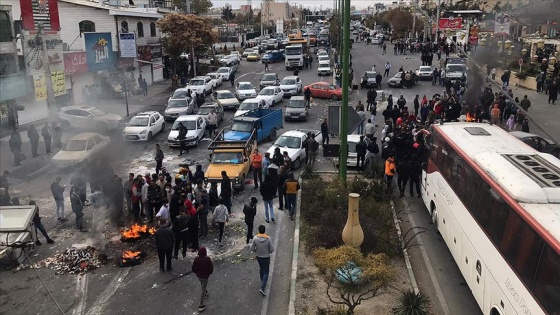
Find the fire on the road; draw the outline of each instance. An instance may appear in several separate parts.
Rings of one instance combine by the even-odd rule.
[[[121,232],[121,239],[126,241],[131,240],[135,240],[148,236],[155,234],[156,229],[152,227],[148,227],[147,225],[140,225],[135,223],[131,227],[126,229]]]

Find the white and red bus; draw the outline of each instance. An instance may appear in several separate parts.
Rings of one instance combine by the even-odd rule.
[[[425,139],[428,148],[425,160],[422,182],[422,198],[431,215],[432,221],[443,237],[483,313],[489,315],[534,315],[539,314],[560,315],[560,160],[551,155],[540,153],[509,134],[499,127],[480,123],[446,123],[441,125],[432,125]]]

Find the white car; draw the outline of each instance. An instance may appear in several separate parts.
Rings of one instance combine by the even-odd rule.
[[[305,150],[303,146],[303,142],[307,139],[307,131],[295,130],[291,130],[279,136],[274,143],[267,152],[272,156],[273,156],[275,148],[280,148],[281,152],[287,151],[289,157],[293,160],[292,169],[296,170],[301,167],[305,160],[306,155]],[[321,141],[321,136],[319,131],[311,131],[316,134],[315,140],[320,143]]]
[[[192,99],[173,99],[169,100],[166,108],[164,111],[164,120],[173,120],[177,118],[182,115],[188,115],[196,113],[197,107],[196,102]]]
[[[239,101],[231,91],[227,90],[218,90],[213,93],[212,96],[213,101],[217,102],[219,104],[225,109],[235,108],[239,107]]]
[[[257,96],[257,93],[255,87],[249,82],[238,82],[236,85],[235,93],[236,97],[240,100],[244,100],[249,98],[253,98]]]
[[[185,142],[185,146],[197,146],[202,138],[204,138],[206,127],[206,122],[204,118],[195,114],[190,116],[182,116],[177,119],[172,126],[171,130],[168,136],[168,145],[171,147],[179,147],[181,142],[177,139],[179,132],[179,125],[181,124],[186,127],[187,131]]]
[[[131,141],[150,141],[154,135],[161,131],[165,129],[164,117],[156,111],[149,111],[140,113],[133,117],[126,125],[122,133],[124,140]]]
[[[260,99],[253,98],[251,99],[247,99],[242,102],[236,112],[235,111],[234,117],[236,117],[242,115],[247,112],[258,108],[268,108],[264,100]]]
[[[242,58],[246,58],[249,54],[250,53],[254,52],[258,52],[258,50],[254,48],[248,48],[244,50],[242,54]]]
[[[110,138],[97,133],[86,132],[78,134],[72,137],[66,142],[64,146],[52,159],[55,164],[61,166],[71,166],[91,162],[101,157],[105,152],[111,142]]]
[[[122,120],[122,117],[116,114],[107,113],[92,106],[83,105],[79,106],[71,106],[63,107],[58,113],[58,117],[64,126],[69,126],[80,129],[84,129],[95,130],[101,132],[112,130],[117,128]]]
[[[208,76],[197,76],[190,80],[187,85],[186,88],[197,93],[197,95],[204,95],[212,93],[214,87],[213,86],[212,78]]]
[[[329,61],[330,63],[330,59],[328,55],[320,55],[319,54],[318,59],[319,62],[324,61]]]
[[[333,74],[332,73],[332,69],[330,63],[330,61],[319,61],[318,66],[317,72],[319,76],[324,76]]]
[[[285,97],[297,95],[302,92],[303,87],[302,82],[299,76],[286,76],[280,83],[280,88],[283,92]]]
[[[192,97],[194,93],[189,89],[191,88],[179,88],[175,90],[173,94],[169,97],[168,102],[173,99],[188,99]],[[190,94],[189,96],[189,92],[190,90]]]
[[[215,88],[216,88],[222,84],[223,82],[223,78],[220,74],[213,72],[211,73],[207,73],[207,76],[211,77],[214,89]]]
[[[232,73],[234,72],[232,68],[230,67],[220,67],[217,71],[217,73],[221,76],[222,76],[223,81],[228,81]]]
[[[431,66],[420,66],[419,69],[416,70],[416,74],[419,80],[432,80],[433,78],[433,70]]]
[[[272,107],[276,104],[282,102],[284,94],[282,90],[281,90],[279,86],[270,86],[262,89],[259,93],[256,99],[261,99],[265,101],[266,106],[271,107]]]
[[[219,60],[220,65],[225,66],[232,67],[239,64],[239,57],[235,55],[227,55],[223,57]]]

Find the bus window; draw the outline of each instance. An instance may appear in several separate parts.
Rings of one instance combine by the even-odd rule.
[[[539,264],[533,288],[533,292],[548,313],[549,314],[560,314],[560,255],[554,252],[553,248],[546,246]]]
[[[476,201],[476,206],[471,208],[474,216],[481,226],[486,232],[490,238],[495,244],[499,244],[502,232],[502,227],[505,216],[506,203],[484,180],[481,184]]]

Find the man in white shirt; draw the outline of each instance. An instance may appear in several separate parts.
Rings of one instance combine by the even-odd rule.
[[[375,128],[374,124],[373,124],[371,119],[369,119],[368,118],[367,123],[365,126],[365,134],[368,139],[373,139],[373,137],[375,133]]]
[[[156,218],[159,219],[163,219],[168,225],[171,221],[170,220],[170,216],[168,203],[168,199],[166,198],[165,197],[162,201],[163,204],[156,215]]]
[[[217,127],[217,115],[215,112],[215,110],[213,110],[208,114],[207,119],[207,127],[210,137],[213,137],[215,133],[215,131]]]

